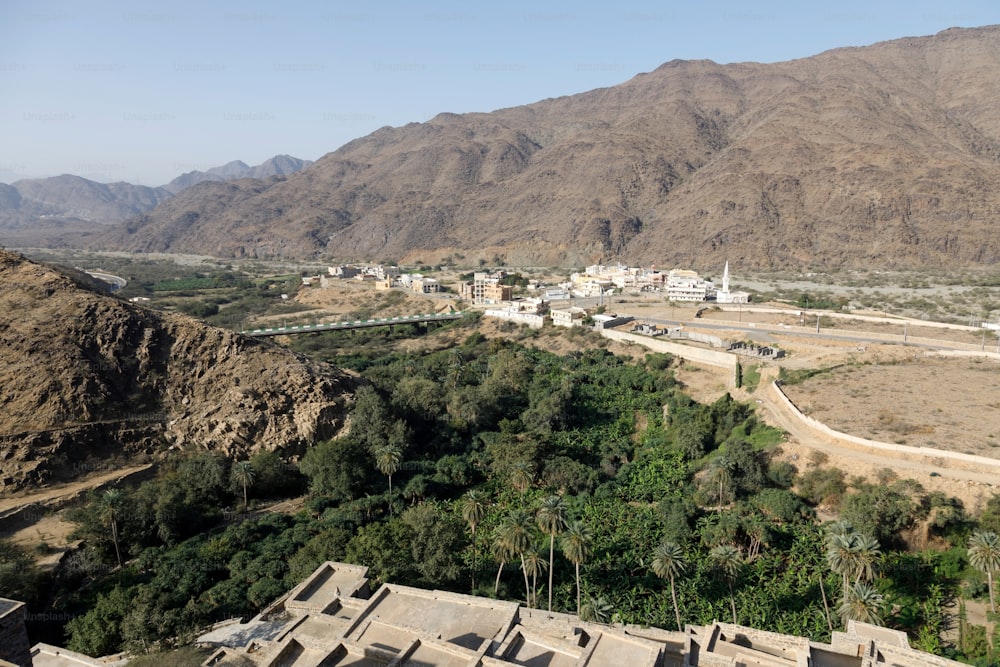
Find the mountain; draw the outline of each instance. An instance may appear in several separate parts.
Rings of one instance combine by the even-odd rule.
[[[149,210],[172,195],[165,190],[121,182],[104,184],[73,175],[66,174],[60,176],[38,179],[22,179],[0,189],[7,194],[0,194],[0,228],[14,228],[31,225],[41,219],[54,218],[79,220],[101,224],[107,224],[121,221]]]
[[[992,26],[833,50],[808,58],[774,64],[672,61],[617,86],[488,113],[442,114],[424,123],[381,129],[341,147],[300,172],[268,182],[201,183],[92,241],[133,251],[206,252],[221,256],[362,258],[437,261],[450,255],[520,264],[578,265],[600,259],[646,264],[721,267],[726,259],[741,268],[835,267],[935,267],[997,263],[1000,258],[1000,189],[1000,77],[1000,27]]]
[[[256,166],[252,167],[241,161],[233,161],[222,166],[209,169],[205,171],[192,171],[179,176],[163,187],[170,192],[175,194],[189,187],[205,181],[222,182],[242,178],[264,179],[278,175],[288,175],[301,170],[312,164],[312,161],[299,159],[288,155],[278,155]]]
[[[191,172],[175,179],[165,186],[155,188],[122,182],[105,184],[70,174],[47,178],[17,180],[10,185],[0,184],[0,229],[5,232],[3,240],[9,243],[17,239],[46,239],[65,231],[92,231],[103,226],[121,222],[150,210],[180,191],[204,180],[223,181],[240,178],[265,179],[275,175],[287,175],[308,166],[311,162],[280,154],[252,168],[239,160],[202,172]]]
[[[314,362],[275,345],[206,325],[190,318],[148,310],[95,291],[88,276],[40,265],[0,249],[0,489],[7,491],[108,466],[138,455],[155,456],[169,448],[216,449],[241,458],[262,447],[296,454],[318,439],[331,437],[342,428],[355,377],[327,365]]]

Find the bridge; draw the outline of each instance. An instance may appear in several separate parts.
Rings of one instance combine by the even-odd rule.
[[[239,333],[249,336],[257,337],[300,334],[326,331],[355,329],[427,322],[454,320],[459,319],[464,316],[464,311],[454,311],[446,313],[437,313],[362,320],[346,321],[332,323],[312,324],[245,330]]]

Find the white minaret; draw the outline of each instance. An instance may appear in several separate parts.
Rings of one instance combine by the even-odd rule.
[[[722,282],[722,292],[728,295],[729,291],[729,270],[728,259],[725,264],[724,272]]]

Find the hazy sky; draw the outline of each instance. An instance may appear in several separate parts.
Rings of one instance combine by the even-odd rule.
[[[832,3],[723,0],[672,2],[556,2],[510,0],[487,5],[447,1],[331,2],[176,0],[171,2],[0,0],[0,180],[71,172],[99,180],[161,185],[183,172],[240,159],[252,165],[281,152],[312,160],[382,126],[424,121],[441,112],[487,111],[616,84],[673,59],[709,59],[722,63],[745,61],[773,62],[807,56],[840,46],[858,46],[905,36],[927,35],[952,26],[968,27],[1000,23],[1000,2],[963,0],[945,2],[848,0]]]

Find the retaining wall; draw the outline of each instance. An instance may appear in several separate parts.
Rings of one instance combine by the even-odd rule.
[[[723,368],[731,372],[730,383],[734,385],[737,365],[739,360],[737,356],[725,352],[700,348],[650,337],[614,330],[600,330],[601,335],[612,340],[639,344],[655,352],[665,353],[680,357],[688,361]]]
[[[994,471],[1000,473],[1000,460],[957,452],[941,450],[925,447],[915,447],[871,440],[839,432],[816,420],[803,414],[786,395],[776,381],[771,385],[774,396],[787,413],[793,416],[805,426],[819,435],[835,442],[839,445],[860,451],[909,460],[919,459],[930,465],[980,472]]]

